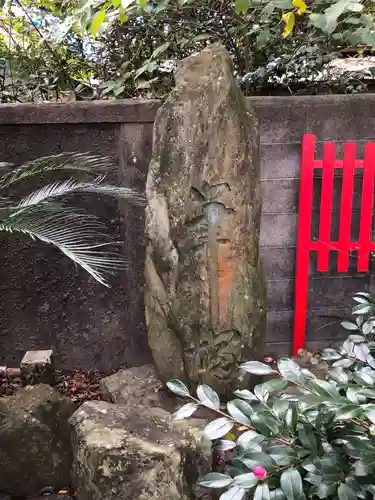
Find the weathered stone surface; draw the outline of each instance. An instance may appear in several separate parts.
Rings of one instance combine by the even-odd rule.
[[[43,495],[36,497],[31,497],[26,500],[73,500],[72,497],[66,494],[49,494],[47,495]],[[0,496],[0,500],[2,500],[1,498]]]
[[[72,414],[75,408],[72,402],[47,385],[41,384],[21,389],[15,396],[0,399],[0,490],[16,496],[37,495],[41,489],[47,485],[52,487],[59,488],[69,485],[72,460],[68,419]]]
[[[84,403],[74,414],[71,419],[73,441],[74,459],[72,478],[77,500],[184,500],[209,498],[207,491],[202,491],[196,486],[197,478],[202,474],[209,472],[212,464],[210,443],[200,443],[198,429],[184,422],[178,423],[171,421],[168,413],[159,408],[151,408],[143,406],[121,406],[101,401]]]
[[[102,396],[106,401],[118,404],[135,405],[143,405],[151,407],[160,407],[166,410],[175,411],[176,402],[163,386],[155,368],[153,365],[143,365],[143,366],[120,370],[114,374],[104,378],[100,382],[100,387]]]
[[[31,350],[26,352],[20,364],[21,374],[24,379],[30,383],[39,383],[52,384],[54,381],[54,375],[53,350]]]
[[[164,379],[182,378],[192,385],[202,381],[222,393],[230,393],[238,383],[238,363],[244,359],[261,359],[265,335],[266,299],[265,283],[259,257],[259,242],[261,199],[259,177],[258,133],[254,115],[247,105],[233,78],[230,58],[224,47],[212,45],[200,53],[184,60],[176,74],[176,88],[158,112],[154,127],[153,154],[149,168],[146,190],[148,199],[147,222],[148,243],[145,272],[148,286],[145,297],[149,340],[157,367]]]

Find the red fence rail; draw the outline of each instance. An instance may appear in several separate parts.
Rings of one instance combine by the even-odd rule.
[[[293,355],[297,355],[299,350],[305,348],[305,337],[308,296],[308,286],[310,251],[316,251],[318,255],[317,270],[321,272],[328,272],[330,251],[336,251],[338,255],[337,272],[348,272],[350,252],[358,251],[357,272],[369,272],[369,253],[375,250],[375,242],[371,240],[374,197],[375,155],[375,143],[365,143],[364,159],[356,159],[356,144],[349,142],[344,144],[344,151],[343,160],[338,160],[335,155],[336,145],[333,141],[324,143],[323,160],[315,159],[315,149],[316,137],[310,133],[303,137],[302,148],[299,200],[295,297],[293,343]],[[358,241],[351,241],[351,226],[355,168],[363,171],[359,236]],[[342,169],[342,181],[338,241],[331,241],[331,223],[334,180],[335,169]],[[311,234],[314,174],[316,169],[320,169],[322,176],[322,186],[320,203],[319,232],[317,239],[312,239]]]

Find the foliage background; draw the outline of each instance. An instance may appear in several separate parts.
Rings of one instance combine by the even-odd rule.
[[[80,99],[146,97],[162,98],[173,87],[173,69],[179,60],[213,42],[222,42],[232,55],[235,74],[245,94],[355,92],[366,90],[372,79],[372,71],[345,72],[335,76],[327,67],[332,59],[353,55],[371,54],[375,38],[373,27],[373,9],[372,2],[355,0],[290,0],[155,0],[3,0],[0,16],[0,57],[3,65],[0,80],[0,96],[2,102],[58,100],[68,96]]]

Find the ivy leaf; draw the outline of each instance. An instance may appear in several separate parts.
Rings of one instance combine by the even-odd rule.
[[[297,13],[298,15],[302,15],[307,9],[307,4],[303,1],[305,0],[293,0],[292,2],[294,7],[298,8]]]
[[[220,400],[218,394],[208,386],[206,385],[199,385],[197,389],[197,396],[203,405],[214,410],[219,410],[220,408]]]
[[[295,22],[295,16],[293,11],[292,11],[285,13],[282,15],[282,19],[285,24],[283,33],[283,37],[285,38],[289,36],[292,32],[294,28]]]
[[[97,12],[96,13],[93,18],[92,21],[90,28],[91,35],[95,38],[99,31],[101,26],[104,22],[106,18],[106,10],[103,6],[103,8]]]
[[[232,483],[233,479],[229,476],[228,475],[214,472],[215,473],[210,473],[201,478],[198,482],[199,485],[204,486],[210,488],[223,488],[228,486]]]
[[[170,44],[170,42],[167,42],[157,47],[153,52],[151,56],[151,59],[155,59],[158,56],[164,52],[169,48]]]
[[[254,493],[253,500],[270,500],[270,493],[269,489],[268,484],[263,482],[257,486]]]
[[[204,429],[203,433],[203,437],[209,440],[219,439],[224,436],[233,428],[234,424],[232,421],[225,417],[220,418],[216,419],[209,423]]]
[[[280,480],[280,485],[283,492],[287,500],[300,500],[303,496],[302,479],[300,474],[298,470],[294,468],[289,468],[291,469],[284,470],[281,475]]]
[[[180,381],[176,379],[174,379],[167,382],[167,386],[170,391],[179,396],[181,396],[185,397],[190,395],[188,388]]]
[[[198,409],[199,405],[195,403],[188,403],[183,406],[177,411],[173,414],[173,420],[182,420],[186,418],[188,418]]]
[[[246,493],[246,490],[237,486],[231,488],[220,496],[220,500],[242,500]]]
[[[235,0],[235,10],[237,14],[246,13],[248,9],[250,4],[250,0]]]
[[[357,500],[357,495],[355,491],[354,491],[344,483],[341,483],[338,488],[337,492],[339,500]]]
[[[266,375],[274,373],[277,373],[270,366],[264,363],[262,363],[258,361],[250,361],[240,365],[240,368],[245,371],[252,374],[257,375]]]

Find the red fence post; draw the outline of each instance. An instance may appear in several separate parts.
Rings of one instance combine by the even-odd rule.
[[[296,275],[293,341],[293,355],[297,355],[299,350],[305,348],[305,339],[308,293],[309,259],[311,250],[318,251],[318,259],[317,270],[324,272],[329,271],[329,257],[331,250],[338,252],[337,272],[348,272],[350,251],[358,251],[358,257],[357,268],[358,272],[369,272],[369,253],[375,250],[375,243],[372,239],[372,222],[374,199],[375,177],[375,143],[366,143],[364,160],[356,160],[356,145],[352,143],[344,143],[344,160],[335,160],[335,143],[325,143],[323,161],[315,159],[315,135],[308,134],[303,137],[299,199],[299,208],[296,259]],[[358,241],[351,241],[351,227],[354,189],[354,176],[356,167],[363,169],[363,174],[359,236]],[[331,241],[331,226],[335,168],[342,168],[342,182],[338,241]],[[314,169],[322,169],[322,188],[320,204],[319,229],[319,236],[316,241],[311,238]]]
[[[314,157],[315,153],[315,135],[305,135],[302,144],[302,157],[300,179],[298,227],[296,252],[297,252],[295,293],[294,327],[293,348],[293,355],[297,355],[299,350],[304,348],[305,342],[306,316],[307,310],[309,265],[311,230],[313,191]]]

